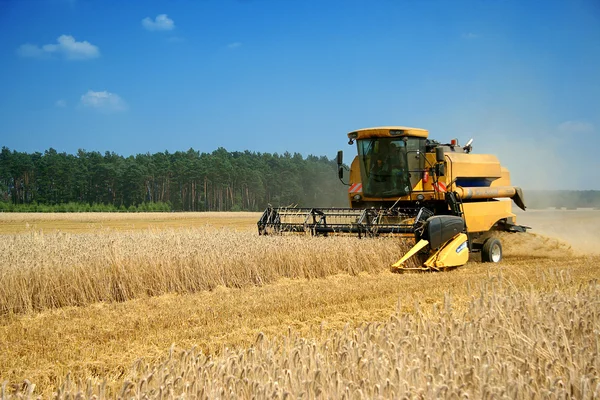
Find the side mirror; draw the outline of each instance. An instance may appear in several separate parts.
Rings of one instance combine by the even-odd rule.
[[[338,176],[340,180],[343,179],[343,164],[342,166],[343,160],[343,151],[341,150],[340,149],[337,153],[337,158],[338,172]]]
[[[445,160],[445,155],[444,148],[442,147],[436,147],[436,161],[439,163],[443,163]]]
[[[443,164],[436,164],[435,167],[436,175],[442,177],[440,176],[445,176],[445,165]]]

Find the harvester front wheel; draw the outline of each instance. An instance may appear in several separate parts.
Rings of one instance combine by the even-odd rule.
[[[502,257],[502,246],[500,240],[493,237],[489,237],[483,244],[481,252],[481,257],[483,262],[490,262],[497,263],[501,261]]]

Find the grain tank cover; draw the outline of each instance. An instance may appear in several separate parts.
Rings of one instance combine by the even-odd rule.
[[[480,154],[452,152],[446,152],[446,156],[449,160],[448,166],[450,175],[457,180],[456,184],[460,186],[472,186],[468,181],[474,178],[480,180],[484,180],[488,183],[482,186],[489,186],[490,182],[499,178],[502,176],[501,165],[498,159],[495,155],[487,154]]]

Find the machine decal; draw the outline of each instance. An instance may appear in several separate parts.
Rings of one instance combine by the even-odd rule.
[[[439,192],[444,193],[448,190],[447,189],[446,185],[442,182],[438,182],[431,185],[433,186],[435,191]]]
[[[349,193],[357,193],[362,192],[362,183],[355,183],[351,185],[348,190]]]
[[[456,249],[456,253],[459,253],[467,247],[468,242],[466,240],[464,243],[457,247],[459,248]]]

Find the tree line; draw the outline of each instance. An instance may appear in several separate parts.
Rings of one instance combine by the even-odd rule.
[[[148,153],[125,157],[114,153],[79,150],[76,154],[60,153],[51,148],[43,152],[25,153],[3,147],[0,153],[0,211],[237,211],[241,210],[260,211],[268,205],[279,206],[295,205],[313,207],[347,206],[346,187],[338,181],[336,161],[328,157],[285,153],[229,152],[222,147],[210,153],[202,153],[193,149],[187,151]],[[529,191],[525,190],[526,205],[531,209],[600,207],[600,191]]]
[[[0,153],[0,210],[31,208],[41,211],[46,210],[70,211],[72,207],[78,211],[119,210],[172,211],[258,211],[264,209],[268,204],[329,207],[347,205],[346,188],[338,179],[336,161],[323,156],[303,156],[297,153],[230,152],[222,147],[210,153],[202,153],[193,149],[187,151],[148,153],[125,157],[115,153],[79,150],[76,155],[59,152],[51,148],[43,152],[25,153],[3,147]]]

